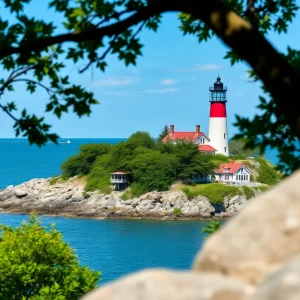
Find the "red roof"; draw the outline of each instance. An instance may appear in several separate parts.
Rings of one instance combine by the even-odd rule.
[[[109,174],[118,175],[124,175],[129,174],[121,171],[116,171],[118,172],[111,173]]]
[[[170,133],[161,141],[165,142],[171,140],[184,140],[193,142],[199,138],[199,137],[205,133],[201,132],[198,132],[200,133],[194,132],[173,132],[172,134]]]
[[[209,145],[199,145],[198,149],[199,149],[200,152],[213,152],[217,151],[216,149]]]
[[[216,171],[216,173],[223,174],[234,174],[242,167],[246,167],[241,163],[236,163],[233,160],[229,163],[227,163],[221,164],[220,168]],[[226,168],[226,172],[225,170]]]

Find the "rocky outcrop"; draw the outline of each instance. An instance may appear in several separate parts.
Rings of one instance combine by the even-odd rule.
[[[241,300],[252,293],[253,289],[247,284],[235,279],[229,279],[217,274],[200,274],[188,272],[178,272],[159,269],[157,270],[150,270],[134,274],[102,288],[94,291],[82,298],[82,300],[121,300],[125,299],[136,300],[202,300]]]
[[[192,270],[188,272],[179,272],[163,270],[147,270],[124,278],[97,289],[86,295],[82,300],[129,299],[170,299],[183,300],[187,299],[214,300],[296,300],[300,299],[300,191],[298,187],[300,180],[300,170],[276,187],[252,201],[236,216],[229,221],[217,232],[208,239],[196,259]],[[229,203],[231,200],[223,206],[236,206]]]
[[[171,219],[178,218],[185,219],[222,218],[226,218],[232,216],[237,213],[240,209],[246,205],[247,201],[244,196],[237,196],[230,199],[225,199],[224,204],[212,206],[206,197],[199,196],[193,199],[188,199],[183,192],[174,190],[163,192],[152,192],[142,195],[141,197],[125,201],[120,198],[121,194],[116,191],[108,195],[99,194],[99,192],[84,192],[84,183],[78,179],[72,179],[65,182],[60,182],[50,185],[50,179],[34,179],[15,187],[11,186],[0,192],[0,211],[11,213],[29,213],[33,211],[38,214],[51,215],[59,215],[77,217],[102,218],[148,218]],[[174,208],[179,209],[181,213],[174,214]]]

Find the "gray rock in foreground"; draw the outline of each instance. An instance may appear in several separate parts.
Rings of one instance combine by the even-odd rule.
[[[238,196],[231,199],[225,199],[226,209],[222,204],[222,208],[211,205],[207,198],[200,196],[194,199],[189,200],[182,191],[151,192],[135,199],[124,201],[120,199],[120,193],[114,192],[108,195],[99,194],[98,192],[92,192],[84,193],[84,183],[79,179],[73,178],[71,180],[50,185],[50,179],[35,179],[21,184],[15,187],[11,186],[0,192],[0,211],[11,213],[29,213],[33,211],[38,214],[51,215],[59,215],[75,217],[100,218],[142,218],[173,219],[177,218],[198,219],[217,217],[218,218],[226,218],[231,216],[238,212],[247,202],[246,197]],[[175,216],[173,212],[174,208],[180,209],[183,213],[179,216]]]
[[[125,299],[134,300],[222,300],[241,300],[250,295],[254,291],[251,287],[245,283],[234,279],[229,279],[217,274],[200,274],[189,272],[178,272],[160,269],[155,270],[149,270],[131,275],[93,291],[81,299],[84,300],[121,300]]]

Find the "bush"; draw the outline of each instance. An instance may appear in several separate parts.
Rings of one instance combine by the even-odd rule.
[[[217,231],[221,226],[221,222],[219,221],[212,220],[202,229],[202,233],[207,233],[205,234],[211,235]]]
[[[259,175],[257,179],[258,182],[266,184],[271,186],[277,184],[280,180],[280,176],[278,175],[276,170],[274,166],[272,166],[269,162],[264,159],[260,158],[259,158],[254,159],[258,162],[259,162],[260,166],[258,171],[259,173]]]
[[[29,222],[23,222],[20,227],[14,228],[0,225],[0,299],[54,299],[69,300],[78,299],[83,295],[95,287],[99,279],[100,273],[92,271],[84,266],[80,266],[77,258],[70,246],[62,240],[62,234],[52,227],[49,231],[44,227],[42,227],[39,219],[32,215]]]
[[[68,158],[61,166],[62,174],[65,178],[69,178],[78,175],[88,175],[92,168],[94,163],[98,157],[108,153],[112,149],[112,145],[106,144],[88,144],[86,145],[82,145],[79,149],[79,153],[75,155]]]
[[[242,186],[242,188],[243,192],[246,197],[247,200],[255,196],[255,195],[254,191],[250,188],[246,186]]]
[[[241,195],[242,194],[238,187],[233,186],[229,186],[217,183],[213,183],[209,184],[200,184],[193,187],[184,187],[182,190],[186,195],[189,199],[191,199],[201,195],[205,197],[209,200],[212,205],[224,203],[224,199],[226,196],[229,197],[233,197],[237,195]]]
[[[180,208],[174,208],[173,210],[173,214],[177,217],[181,216],[182,214],[182,212]]]

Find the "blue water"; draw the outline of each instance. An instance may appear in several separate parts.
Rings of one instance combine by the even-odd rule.
[[[81,145],[89,143],[107,143],[114,144],[126,139],[69,139],[60,139],[60,143],[58,145],[50,143],[40,148],[36,146],[30,146],[26,139],[0,139],[0,190],[9,185],[16,185],[34,178],[46,178],[51,177],[60,173],[60,166],[63,161],[70,156],[77,153],[80,146]],[[72,142],[69,144],[64,143],[68,140]]]
[[[55,223],[64,236],[64,240],[68,242],[77,252],[81,263],[93,269],[103,272],[101,282],[104,283],[124,275],[144,268],[159,267],[178,269],[189,269],[196,254],[203,244],[203,236],[201,231],[206,222],[200,221],[160,221],[138,220],[104,220],[70,219],[58,217],[42,217],[43,223],[47,225]],[[109,143],[113,144],[118,142],[122,139],[70,139],[70,144],[62,143],[58,145],[49,144],[41,148],[30,146],[26,139],[0,139],[0,190],[9,185],[16,185],[33,178],[47,178],[60,173],[60,165],[68,157],[76,153],[80,145],[90,143]],[[17,226],[29,217],[25,215],[16,215],[0,214],[0,223],[13,226]],[[272,162],[276,163],[276,155],[273,151],[266,155]],[[61,142],[65,142],[69,139],[62,139]]]
[[[104,283],[122,276],[126,274],[146,268],[159,267],[181,269],[187,269],[191,267],[194,257],[199,250],[203,242],[203,236],[201,231],[206,222],[200,221],[167,221],[133,220],[99,220],[77,219],[70,219],[58,217],[42,217],[43,224],[48,225],[54,223],[56,224],[56,228],[64,234],[64,240],[70,244],[76,250],[81,264],[88,265],[91,269],[103,271],[100,283]],[[19,225],[22,221],[29,218],[23,215],[16,215],[0,214],[0,223],[13,226]]]

